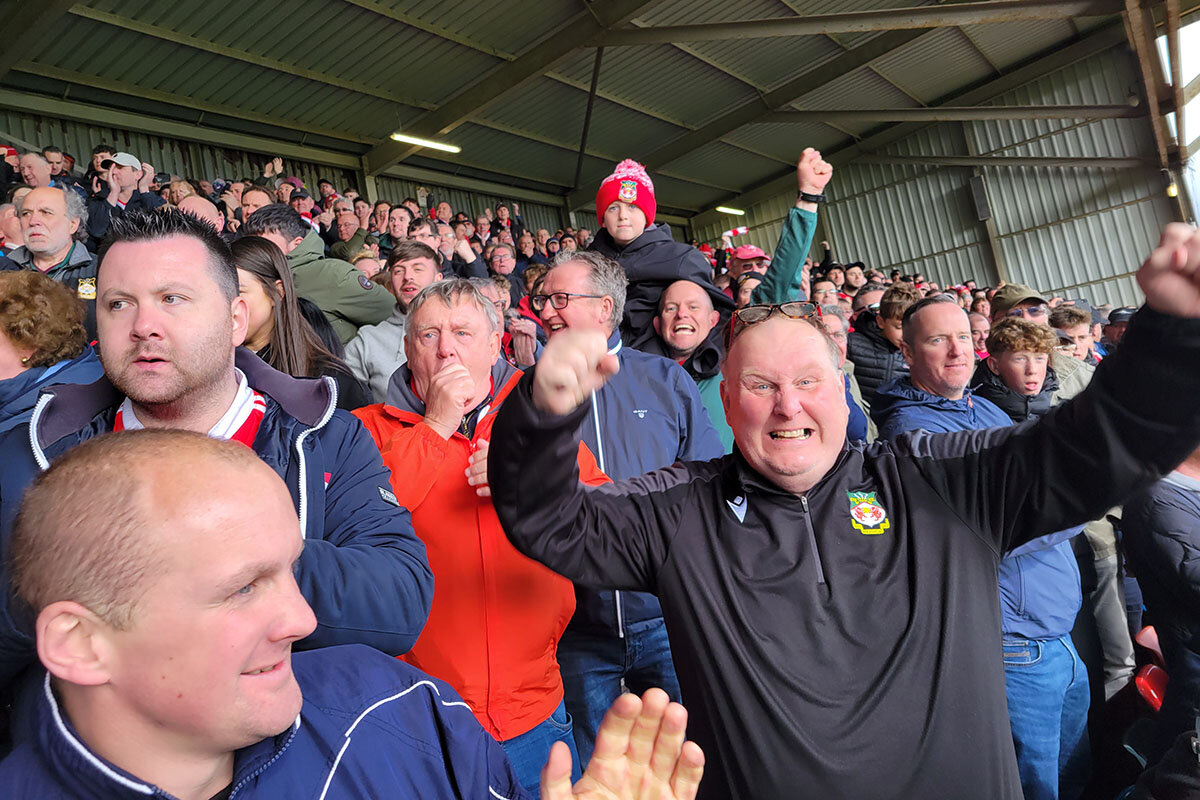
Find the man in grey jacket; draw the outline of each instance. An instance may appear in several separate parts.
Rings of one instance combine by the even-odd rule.
[[[380,323],[360,328],[357,336],[346,345],[345,360],[355,376],[369,385],[376,402],[385,402],[389,382],[392,375],[406,360],[403,340],[409,304],[424,287],[442,279],[442,274],[437,253],[427,245],[414,240],[405,240],[397,243],[389,255],[385,267],[387,278],[385,285],[396,298],[396,305],[391,315]]]

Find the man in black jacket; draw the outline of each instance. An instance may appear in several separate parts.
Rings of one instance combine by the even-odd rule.
[[[813,318],[791,319],[771,306],[756,324],[735,324],[721,388],[738,450],[722,459],[674,466],[597,489],[579,488],[574,461],[587,399],[617,368],[602,336],[572,330],[552,339],[538,365],[509,396],[492,433],[489,470],[496,510],[514,546],[577,583],[656,592],[661,602],[694,735],[709,757],[703,798],[958,798],[1016,800],[1021,796],[1004,695],[996,572],[1000,557],[1032,536],[1089,520],[1179,464],[1200,440],[1200,234],[1185,225],[1170,225],[1138,276],[1147,298],[1116,356],[1103,362],[1089,390],[1031,425],[935,435],[918,433],[871,445],[845,442],[847,412],[836,347]]]
[[[1159,717],[1159,745],[1152,762],[1184,731],[1195,729],[1195,722],[1200,713],[1200,452],[1199,448],[1164,479],[1126,504],[1121,525],[1127,555],[1139,579],[1147,610],[1152,617],[1170,678]]]
[[[900,284],[887,290],[881,298],[878,312],[861,314],[855,321],[855,330],[848,335],[847,357],[855,366],[855,374],[865,401],[874,408],[877,390],[894,379],[908,376],[909,367],[900,351],[903,315],[908,308],[921,298],[909,284]]]

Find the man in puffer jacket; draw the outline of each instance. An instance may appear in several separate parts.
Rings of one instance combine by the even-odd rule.
[[[1090,696],[1087,672],[1069,636],[1082,603],[1079,569],[1069,540],[1083,531],[1081,525],[1034,539],[1006,554],[999,568],[1005,676],[1010,721],[1025,798],[1079,798],[1088,779],[1088,747],[1087,724]],[[1006,318],[993,327],[987,341],[988,358],[976,371],[975,397],[992,401],[1018,424],[1048,413],[1059,381],[1049,363],[1058,339],[1046,326],[1016,318]]]
[[[849,334],[847,342],[847,357],[854,365],[855,376],[867,405],[874,408],[876,392],[884,385],[909,373],[909,367],[900,351],[903,317],[906,310],[920,298],[915,289],[909,284],[899,284],[888,289],[881,298],[878,313],[862,313],[855,322],[855,330]]]
[[[656,204],[653,184],[642,165],[627,158],[601,184],[596,197],[597,219],[600,227],[589,248],[618,261],[624,269],[629,280],[628,293],[620,326],[621,340],[624,345],[639,349],[656,336],[652,320],[657,313],[661,294],[675,281],[686,279],[701,285],[710,296],[723,321],[728,319],[733,307],[732,299],[712,285],[712,266],[698,249],[674,240],[667,224],[655,224]]]
[[[1195,722],[1200,713],[1200,449],[1161,481],[1126,503],[1121,526],[1126,553],[1139,579],[1147,609],[1152,615],[1170,678],[1158,719],[1159,733],[1158,753],[1165,749],[1182,731],[1195,730]]]

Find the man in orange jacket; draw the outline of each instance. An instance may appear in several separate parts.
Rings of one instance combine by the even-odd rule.
[[[502,744],[523,786],[536,797],[539,773],[553,741],[563,741],[571,748],[575,778],[580,773],[570,721],[563,703],[563,687],[556,656],[557,644],[576,606],[571,582],[517,552],[507,540],[492,506],[486,472],[488,441],[497,408],[523,375],[500,356],[501,324],[493,305],[466,280],[457,279],[433,283],[410,302],[405,339],[407,363],[392,375],[385,402],[355,411],[375,440],[391,473],[397,502],[410,510],[416,532],[424,542],[435,579],[435,594],[429,620],[412,651],[400,658],[455,687],[468,703],[485,729]],[[579,451],[580,480],[590,486],[608,481],[584,445]]]

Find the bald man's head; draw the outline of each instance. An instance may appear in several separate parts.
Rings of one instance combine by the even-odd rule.
[[[279,479],[248,447],[185,431],[156,429],[116,433],[97,437],[67,452],[36,480],[26,494],[15,523],[10,552],[13,585],[18,596],[36,612],[57,601],[68,600],[81,604],[119,630],[128,627],[136,615],[137,600],[164,562],[164,553],[178,527],[171,518],[196,510],[186,496],[198,493],[197,502],[216,483],[250,479],[248,473]],[[190,476],[186,486],[178,480],[181,475]]]
[[[190,195],[180,201],[177,206],[178,210],[210,223],[220,234],[224,229],[225,219],[214,204],[205,198],[197,195]]]

